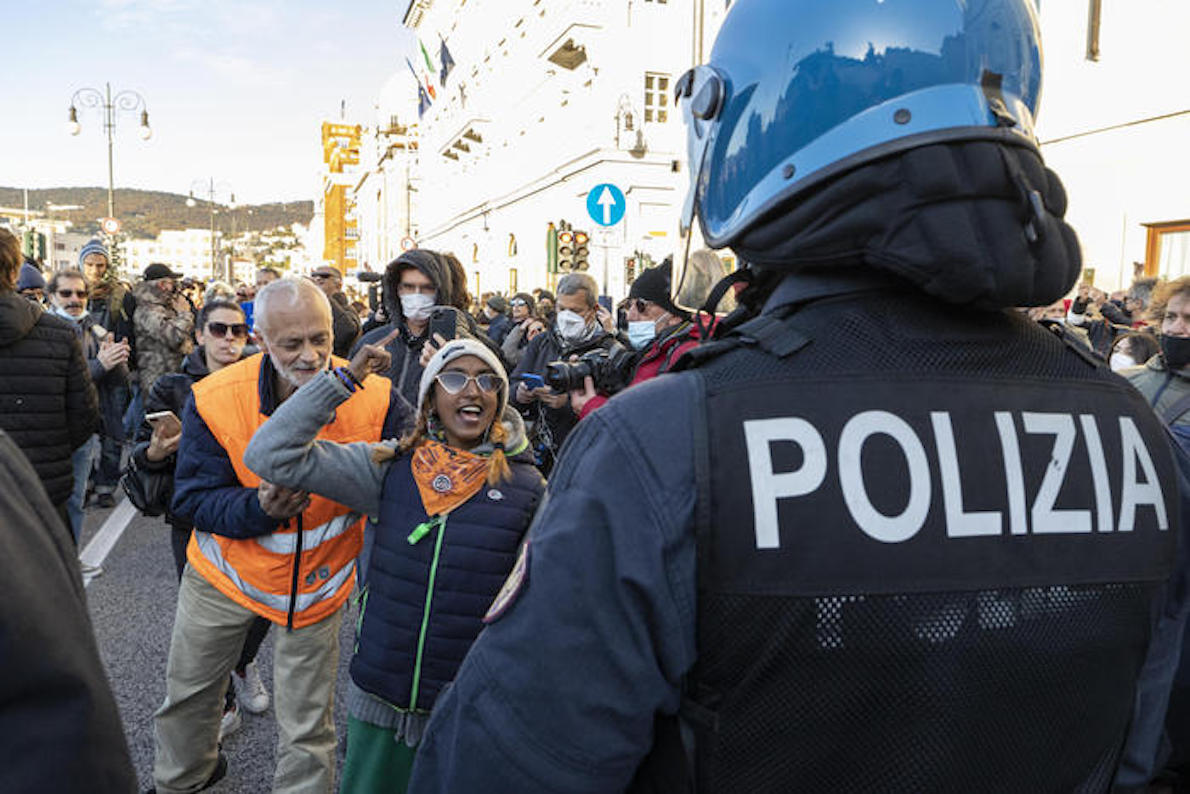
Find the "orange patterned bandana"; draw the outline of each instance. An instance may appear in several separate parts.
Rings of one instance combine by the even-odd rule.
[[[416,448],[412,456],[412,471],[427,515],[432,516],[448,513],[475,495],[483,485],[488,474],[489,462],[486,458],[452,448],[440,442],[428,440]]]

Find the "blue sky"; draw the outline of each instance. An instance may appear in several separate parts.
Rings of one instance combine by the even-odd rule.
[[[107,186],[106,142],[100,110],[80,110],[81,133],[74,138],[63,131],[74,90],[85,87],[137,90],[145,97],[154,134],[148,144],[138,138],[138,115],[120,114],[115,135],[115,186],[186,193],[193,181],[213,177],[234,187],[239,203],[310,199],[319,191],[320,121],[338,119],[341,100],[346,100],[348,122],[371,124],[374,100],[391,77],[404,71],[410,103],[405,118],[415,112],[416,90],[404,61],[413,36],[400,26],[408,0],[350,0],[343,2],[296,0],[40,0],[5,4],[5,59],[9,81],[0,118],[0,185],[18,187]]]

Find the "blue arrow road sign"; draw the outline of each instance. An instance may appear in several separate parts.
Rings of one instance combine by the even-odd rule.
[[[595,186],[587,195],[587,207],[590,217],[597,223],[605,227],[617,225],[624,217],[626,210],[626,199],[624,193],[617,187],[609,183],[604,183]]]

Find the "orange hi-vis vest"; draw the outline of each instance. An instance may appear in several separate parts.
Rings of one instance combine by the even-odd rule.
[[[220,592],[247,609],[278,624],[287,625],[291,608],[293,629],[315,624],[335,612],[349,596],[355,582],[354,563],[362,545],[362,518],[344,506],[312,493],[309,508],[271,534],[247,539],[235,539],[195,529],[186,551],[189,564]],[[262,480],[243,463],[244,452],[255,431],[269,418],[261,413],[258,386],[264,354],[258,354],[210,375],[194,384],[193,393],[197,412],[228,455],[242,486],[256,489]],[[388,379],[370,374],[359,391],[337,408],[333,419],[316,438],[335,442],[380,441],[392,389]],[[348,363],[336,357],[331,366]]]

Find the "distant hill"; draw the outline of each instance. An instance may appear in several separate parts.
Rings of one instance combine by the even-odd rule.
[[[155,238],[161,229],[207,228],[210,223],[209,202],[197,200],[194,208],[186,206],[187,196],[172,193],[118,188],[115,192],[116,213],[125,233],[135,238]],[[78,232],[93,233],[98,231],[98,219],[107,216],[107,189],[102,187],[32,189],[28,191],[28,205],[31,212],[46,212],[47,205],[80,205],[83,209],[53,211],[53,217],[70,220]],[[294,223],[310,224],[314,209],[312,200],[254,205],[238,205],[233,213],[236,233],[255,230],[263,231]],[[24,207],[24,190],[0,186],[0,206],[17,208]],[[226,233],[230,231],[231,218],[226,207],[217,203],[216,226]]]

